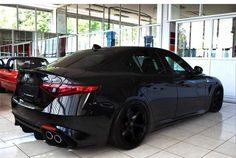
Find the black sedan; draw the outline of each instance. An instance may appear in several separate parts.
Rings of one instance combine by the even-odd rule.
[[[36,139],[45,139],[47,143],[61,146],[82,146],[104,144],[109,142],[118,147],[125,149],[130,149],[138,146],[142,141],[147,133],[176,120],[207,112],[217,112],[221,109],[223,98],[223,88],[221,83],[217,78],[208,76],[202,74],[202,68],[197,66],[194,69],[181,58],[175,54],[166,50],[156,48],[134,47],[115,47],[113,48],[100,48],[82,51],[63,58],[45,67],[31,70],[21,70],[18,76],[17,88],[12,99],[12,111],[15,117],[15,124],[20,125],[25,132],[34,132]]]

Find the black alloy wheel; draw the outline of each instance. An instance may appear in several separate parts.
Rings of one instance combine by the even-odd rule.
[[[214,91],[212,97],[211,103],[209,111],[212,112],[217,112],[221,109],[223,102],[223,91],[222,87],[217,87]]]
[[[145,136],[147,132],[148,128],[148,118],[147,111],[144,106],[137,104],[132,104],[134,105],[129,105],[123,108],[120,112],[113,125],[112,133],[112,143],[116,146],[125,149],[131,149],[138,146],[141,143]]]

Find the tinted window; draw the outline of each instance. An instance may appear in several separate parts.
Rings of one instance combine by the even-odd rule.
[[[145,52],[147,53],[140,53],[134,54],[129,57],[128,63],[129,67],[133,72],[137,72],[149,74],[154,74],[162,72],[163,70],[161,62],[155,57],[149,53]]]
[[[127,62],[127,56],[124,55],[124,53],[118,53],[116,54],[115,54],[108,60],[99,68],[96,68],[102,71],[121,72],[132,72],[129,67],[128,63]]]
[[[91,51],[80,51],[82,52],[75,53],[69,56],[62,58],[51,64],[49,65],[51,66],[60,67],[76,69],[78,68],[87,69],[98,66],[99,65],[104,63],[111,55],[112,54],[106,53],[99,53]]]

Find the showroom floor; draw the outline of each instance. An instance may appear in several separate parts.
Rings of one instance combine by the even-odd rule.
[[[155,158],[179,158],[183,157],[188,158],[198,158],[202,157],[207,158],[236,158],[236,104],[224,103],[222,110],[218,113],[208,113],[202,116],[192,118],[182,122],[149,134],[142,145],[135,149],[127,151],[114,148],[110,146],[90,147],[79,149],[66,149],[47,145],[44,141],[39,141],[35,140],[32,134],[23,133],[20,127],[14,126],[14,119],[10,107],[10,94],[0,94],[0,157],[9,158],[21,158],[30,157],[41,158],[41,157],[48,158],[60,158],[65,157],[70,158],[74,157],[87,158],[91,157],[94,158],[142,158],[146,157]]]

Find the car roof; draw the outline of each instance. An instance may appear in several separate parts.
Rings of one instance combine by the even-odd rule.
[[[101,47],[103,48],[92,50],[95,51],[101,50],[104,51],[109,51],[109,50],[113,52],[114,51],[118,51],[133,50],[156,50],[169,51],[161,48],[153,47],[148,47],[134,46],[119,46],[117,47]]]
[[[94,52],[96,54],[105,54],[109,55],[107,54],[113,55],[117,54],[121,54],[125,53],[124,54],[128,53],[128,51],[132,51],[133,53],[137,52],[138,53],[141,51],[151,51],[159,53],[174,53],[172,52],[171,51],[160,48],[153,47],[149,47],[133,46],[119,46],[117,47],[104,47],[96,49],[91,49],[81,50],[77,52],[76,51],[76,55],[78,53],[87,53]]]

